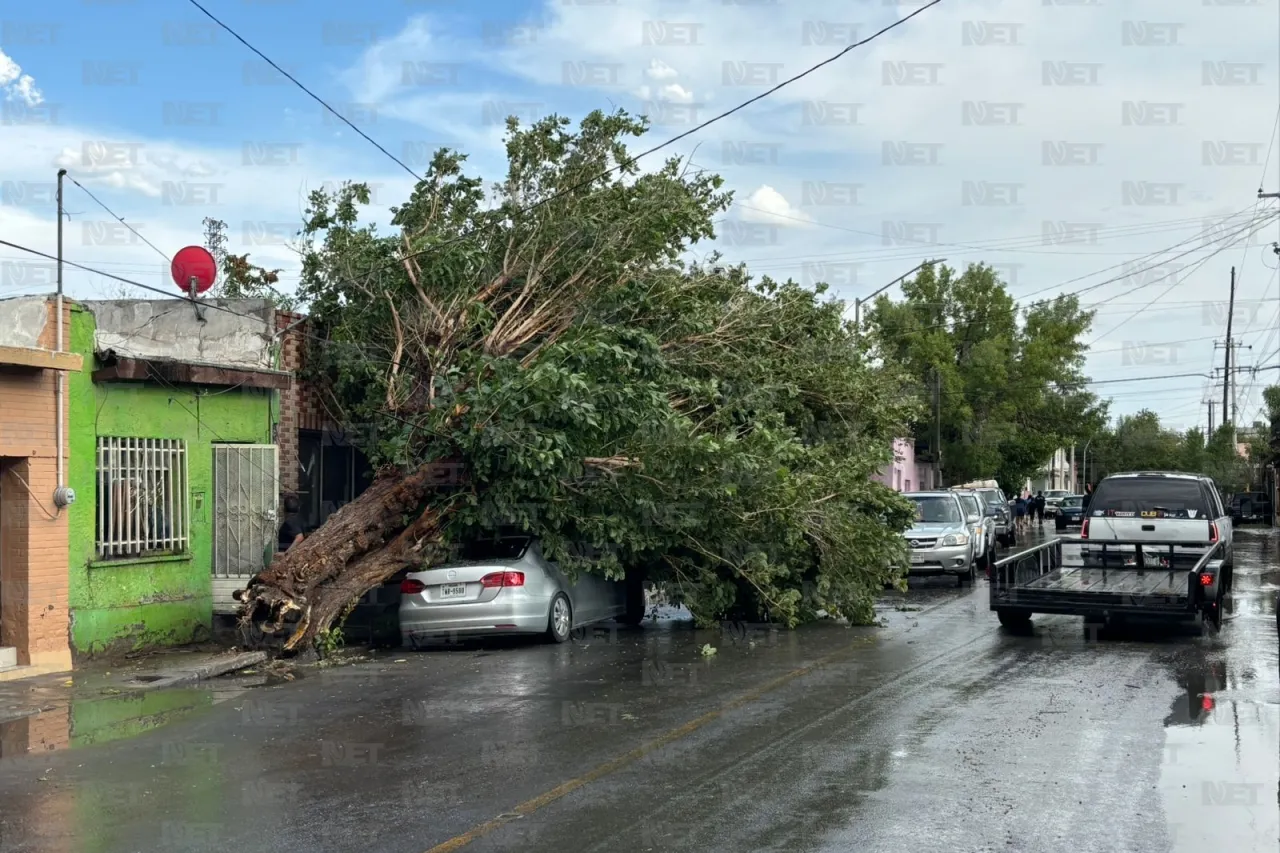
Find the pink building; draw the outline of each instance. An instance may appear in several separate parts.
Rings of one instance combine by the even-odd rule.
[[[917,470],[917,464],[915,460],[915,445],[913,439],[895,439],[893,448],[895,459],[872,478],[900,492],[906,492],[922,488],[922,482]]]

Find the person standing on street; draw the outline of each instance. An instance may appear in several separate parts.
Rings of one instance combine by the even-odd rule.
[[[1044,523],[1044,515],[1046,503],[1046,499],[1042,491],[1038,491],[1034,499],[1034,510],[1036,519],[1038,526],[1042,528]]]
[[[1027,500],[1020,494],[1015,501],[1015,527],[1020,533],[1025,531],[1027,512]]]

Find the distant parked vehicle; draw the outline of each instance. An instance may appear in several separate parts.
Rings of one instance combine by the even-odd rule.
[[[973,538],[973,550],[977,568],[985,571],[995,559],[996,543],[995,518],[987,512],[984,497],[975,490],[953,489],[959,496],[966,513],[970,533]]]
[[[981,519],[966,512],[958,494],[953,491],[909,492],[903,496],[916,504],[916,519],[905,535],[910,547],[910,573],[922,575],[955,575],[960,585],[971,583],[976,578],[973,539],[969,527]]]
[[[1009,501],[993,479],[986,481],[976,481],[952,488],[956,491],[973,490],[984,503],[983,514],[988,520],[997,544],[1007,546],[1015,544],[1016,535],[1014,530],[1013,519]]]
[[[527,536],[509,536],[468,543],[461,561],[408,574],[401,584],[399,617],[402,642],[411,646],[451,636],[542,635],[551,642],[564,643],[575,629],[611,618],[635,625],[644,618],[644,591],[640,584],[609,580],[595,573],[581,572],[573,583],[543,553],[537,540]]]
[[[1054,516],[1056,532],[1064,532],[1069,528],[1082,526],[1085,510],[1084,505],[1085,495],[1071,495],[1062,499]]]
[[[1230,499],[1230,510],[1233,523],[1240,524],[1253,522],[1262,523],[1271,523],[1273,517],[1272,503],[1266,492],[1244,492],[1233,495]]]
[[[1071,490],[1054,489],[1044,491],[1045,501],[1046,504],[1045,511],[1046,516],[1052,516],[1056,515],[1057,510],[1064,499],[1072,495]]]

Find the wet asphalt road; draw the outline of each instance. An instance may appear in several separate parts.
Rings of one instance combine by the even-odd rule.
[[[0,851],[403,851],[960,851],[1125,851],[1275,851],[1280,845],[1280,665],[1274,608],[1280,573],[1280,538],[1267,531],[1238,532],[1236,589],[1217,637],[1134,629],[1128,636],[1089,637],[1078,618],[1036,616],[1034,636],[1008,636],[988,610],[985,581],[970,590],[940,578],[883,599],[884,628],[819,626],[791,634],[744,626],[724,631],[698,631],[669,621],[634,631],[602,626],[559,648],[526,644],[393,654],[378,661],[243,692],[222,688],[223,700],[176,722],[114,742],[0,760]]]

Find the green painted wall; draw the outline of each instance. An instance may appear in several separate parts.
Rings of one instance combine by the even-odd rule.
[[[99,366],[93,356],[95,319],[87,307],[73,306],[70,336],[70,348],[84,357],[85,370],[69,376],[69,484],[77,493],[69,521],[71,638],[73,653],[80,657],[121,650],[188,643],[210,638],[212,625],[212,447],[219,442],[271,443],[275,391],[251,388],[226,389],[133,382],[93,383],[91,375]],[[96,562],[96,440],[98,436],[185,439],[187,448],[191,527],[190,552],[182,556]]]

